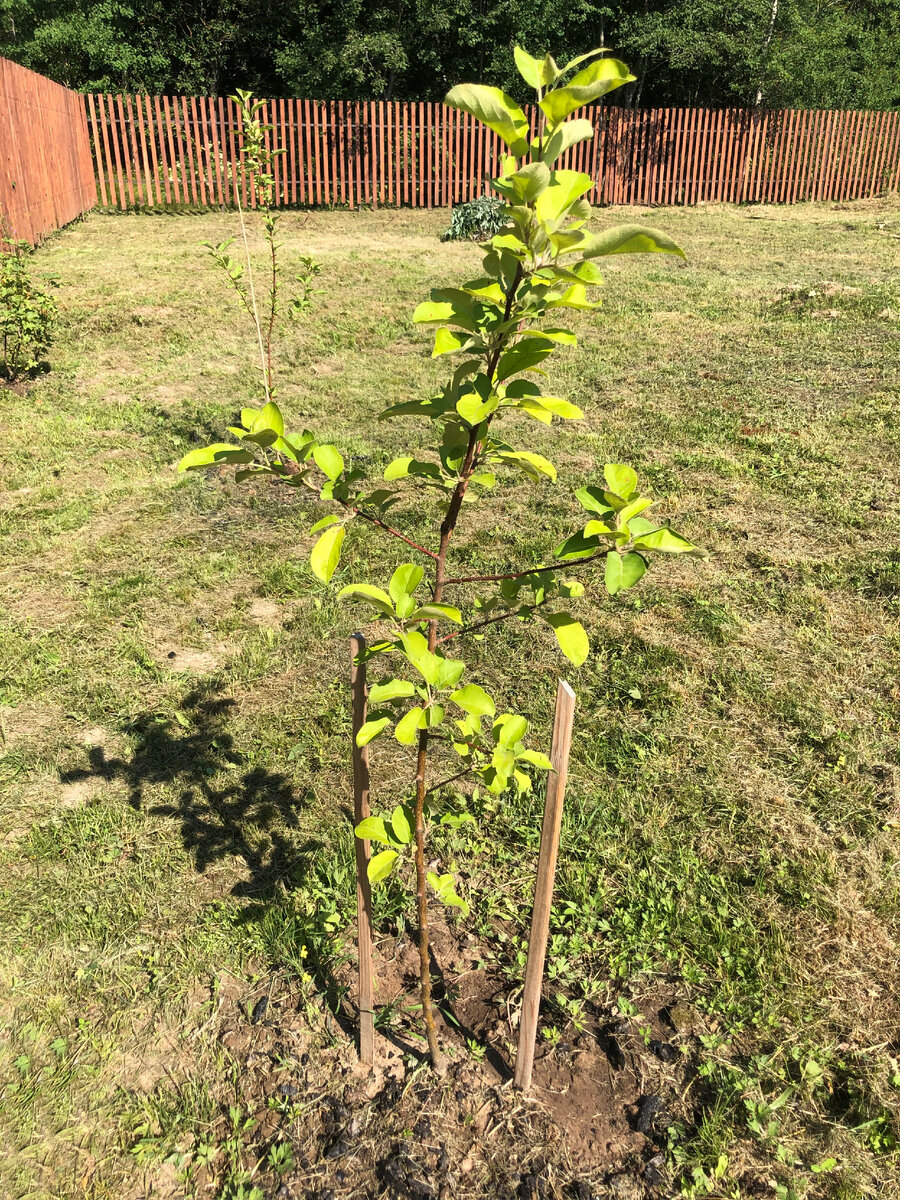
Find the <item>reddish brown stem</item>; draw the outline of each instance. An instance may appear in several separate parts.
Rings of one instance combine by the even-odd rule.
[[[378,518],[354,506],[344,505],[360,517],[404,542],[419,552],[435,560],[439,557],[437,553],[422,546],[411,539],[395,528],[390,526]]]
[[[604,550],[600,553],[576,560],[559,562],[510,573],[478,575],[445,579],[444,586],[477,582],[493,582],[523,578],[529,575],[563,569],[574,569],[580,566],[604,557],[608,551]]]

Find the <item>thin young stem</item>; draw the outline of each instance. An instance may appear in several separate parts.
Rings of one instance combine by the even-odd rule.
[[[533,605],[524,605],[519,608],[507,611],[498,615],[454,631],[437,639],[437,644],[442,644],[455,638],[478,631],[478,630],[503,621],[519,615],[524,609],[530,612],[548,602],[545,600]]]
[[[277,266],[277,256],[274,229],[274,218],[267,212],[268,232],[268,238],[271,254],[271,275],[269,317],[266,339],[267,366],[270,383],[272,378],[272,345],[274,326],[277,308],[278,271]]]
[[[437,560],[438,554],[417,543],[395,528],[387,524],[380,519],[357,507],[344,503],[344,507],[348,509],[358,516],[404,542],[411,547],[430,558]]]
[[[427,888],[424,809],[427,790],[425,782],[429,739],[428,729],[419,731],[417,761],[415,811],[415,857],[417,885],[417,904],[419,928],[420,976],[423,1015],[432,1065],[439,1074],[445,1070],[445,1059],[438,1045],[432,1004],[428,928]],[[441,526],[433,589],[433,600],[440,603],[445,585],[446,558],[476,460],[478,445],[478,426],[470,431],[466,450],[457,481]],[[522,264],[518,264],[506,298],[504,322],[509,320],[516,293],[523,277]],[[501,337],[487,358],[487,376],[492,381],[506,339]],[[433,619],[429,622],[428,649],[433,653],[437,644],[437,623]]]
[[[581,559],[569,561],[559,561],[555,563],[543,565],[516,572],[496,574],[475,575],[445,579],[444,586],[481,582],[495,582],[518,579],[534,574],[549,572],[561,569],[575,569],[581,566],[606,556],[608,551],[604,550],[596,554]]]
[[[269,402],[271,398],[270,387],[270,376],[267,364],[254,287],[252,267],[245,219],[239,193],[236,197],[247,264],[248,282],[252,307],[252,316],[257,333],[262,369],[266,401]]]

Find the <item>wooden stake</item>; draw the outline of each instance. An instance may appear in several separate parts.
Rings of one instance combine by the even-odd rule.
[[[367,872],[370,855],[370,841],[355,837],[355,852],[357,881],[360,1037],[360,1062],[371,1067],[374,1062],[374,990],[372,944],[372,917],[371,890]],[[354,817],[356,826],[370,815],[368,748],[357,746],[356,737],[367,717],[366,667],[364,657],[366,646],[365,638],[357,632],[351,639],[352,744],[354,787]]]
[[[526,972],[515,1070],[514,1087],[526,1092],[531,1085],[537,1027],[559,841],[576,699],[575,694],[567,682],[560,680],[558,684],[551,750],[553,769],[548,778]]]

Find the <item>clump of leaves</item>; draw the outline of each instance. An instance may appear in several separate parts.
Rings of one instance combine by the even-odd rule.
[[[229,253],[235,239],[228,239],[220,243],[203,243],[232,286],[240,304],[253,323],[258,345],[266,401],[271,401],[275,392],[273,365],[273,341],[282,300],[280,250],[283,246],[277,239],[280,214],[275,207],[273,161],[286,150],[271,150],[267,136],[274,127],[263,123],[260,114],[266,103],[253,98],[252,92],[240,90],[231,99],[237,104],[241,117],[241,146],[243,154],[244,187],[248,188],[251,205],[262,212],[264,238],[268,252],[268,265],[264,300],[258,304],[240,188],[237,193],[245,263],[237,262]],[[287,315],[293,320],[308,311],[315,291],[314,284],[321,268],[311,256],[300,256],[294,270],[293,293],[288,300]]]
[[[453,206],[450,224],[441,237],[441,241],[483,241],[492,237],[500,231],[506,223],[506,205],[498,198],[485,195]]]
[[[312,572],[326,584],[336,575],[346,535],[361,522],[380,529],[421,561],[400,563],[384,583],[348,580],[338,595],[367,606],[374,622],[366,659],[387,669],[370,690],[368,719],[356,738],[361,746],[389,733],[413,751],[409,779],[391,813],[366,820],[355,832],[384,846],[370,861],[369,876],[377,884],[410,855],[415,867],[423,1016],[432,1062],[442,1063],[432,1008],[428,940],[428,897],[465,909],[453,865],[429,872],[428,827],[459,820],[459,784],[494,797],[531,788],[533,772],[551,769],[546,755],[528,746],[529,721],[523,714],[502,711],[481,681],[463,680],[467,665],[459,655],[468,638],[509,620],[534,637],[550,636],[576,668],[591,652],[587,633],[570,608],[592,586],[613,597],[639,583],[657,554],[699,554],[689,540],[649,514],[654,501],[641,493],[637,471],[625,464],[607,463],[597,481],[575,491],[572,524],[539,562],[475,572],[456,560],[454,536],[464,512],[521,475],[541,488],[557,482],[555,464],[520,441],[523,414],[549,427],[583,417],[579,406],[542,390],[548,358],[561,346],[575,346],[577,335],[557,322],[564,310],[595,311],[587,290],[601,283],[598,258],[629,253],[684,254],[666,235],[630,223],[595,234],[587,228],[591,176],[555,166],[564,151],[594,134],[590,121],[570,114],[633,78],[622,63],[596,49],[560,68],[549,55],[539,60],[515,49],[519,72],[536,91],[541,123],[533,137],[520,106],[497,88],[466,84],[451,90],[445,102],[482,120],[509,150],[492,185],[503,201],[504,227],[483,244],[481,273],[459,286],[438,288],[413,313],[416,323],[436,326],[433,357],[455,356],[448,380],[433,396],[394,403],[380,417],[425,422],[431,442],[394,460],[374,485],[330,443],[322,443],[312,431],[288,432],[277,404],[242,411],[234,441],[189,452],[179,465],[184,470],[234,462],[238,480],[266,474],[292,487],[311,489],[331,510],[313,525]],[[403,505],[433,517],[433,535],[419,543],[402,530]],[[492,560],[492,522],[482,519],[478,550],[481,561]]]
[[[53,327],[57,314],[57,306],[51,297],[36,286],[31,277],[29,266],[30,245],[26,242],[14,241],[5,249],[0,249],[0,375],[12,382],[35,370],[52,342]]]

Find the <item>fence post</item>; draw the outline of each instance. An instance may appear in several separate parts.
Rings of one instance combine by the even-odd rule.
[[[370,841],[354,837],[357,882],[359,1005],[360,1021],[360,1062],[370,1067],[374,1061],[374,988],[372,946],[372,921],[371,890],[367,872],[370,854]],[[354,825],[358,824],[370,815],[368,749],[357,745],[356,736],[366,721],[367,707],[365,649],[365,639],[359,632],[351,637],[352,748],[354,787]]]
[[[536,1035],[558,849],[576,699],[573,690],[567,682],[560,680],[558,684],[551,751],[552,770],[548,778],[537,876],[522,1006],[514,1085],[518,1090],[527,1091],[531,1084]]]

